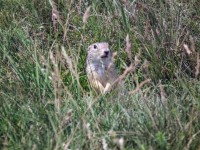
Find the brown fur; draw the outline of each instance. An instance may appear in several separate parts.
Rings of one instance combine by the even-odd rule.
[[[96,92],[104,94],[110,92],[111,89],[116,87],[112,87],[112,85],[114,82],[118,77],[114,64],[112,60],[112,56],[108,43],[103,42],[101,43],[95,43],[89,46],[88,50],[87,61],[86,60],[87,65],[86,70],[88,79],[92,87],[93,87]]]

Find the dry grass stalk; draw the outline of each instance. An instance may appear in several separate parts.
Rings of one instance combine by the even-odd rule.
[[[138,53],[135,57],[135,59],[134,63],[130,63],[132,64],[124,70],[123,74],[119,76],[111,86],[111,88],[117,85],[118,83],[122,82],[122,81],[127,75],[128,74],[131,72],[135,72],[136,69],[140,62],[139,56],[140,58],[140,51],[139,54]],[[131,56],[131,52],[130,50],[130,54]],[[130,56],[129,59],[131,59]]]
[[[112,56],[112,60],[114,63],[117,57],[117,52],[113,52]]]
[[[111,86],[111,88],[115,86],[119,83],[123,81],[122,80],[126,77],[128,73],[132,72],[136,72],[135,71],[140,62],[139,56],[140,58],[140,52],[135,56],[135,60],[133,64],[132,62],[131,65],[125,69],[125,70],[122,75],[119,76],[114,82]],[[129,36],[127,34],[126,40],[129,47],[130,45]],[[129,48],[127,52],[128,53],[130,54],[129,56],[131,56],[131,55],[131,51]],[[131,57],[128,58],[131,60]]]
[[[158,27],[156,27],[156,33],[159,37],[160,36],[160,32]]]
[[[142,64],[142,69],[144,73],[148,73],[148,69],[149,69],[150,62],[145,59],[143,65]]]
[[[128,54],[131,54],[131,48],[132,46],[130,41],[129,34],[127,34],[126,39],[126,49],[125,49]]]
[[[62,45],[62,54],[64,57],[67,63],[69,69],[74,76],[76,76],[76,73],[73,68],[72,60],[71,59],[67,54],[64,47]]]
[[[85,127],[87,134],[87,138],[90,140],[92,137],[92,133],[90,129],[90,125],[91,124],[87,123],[86,122]]]
[[[134,70],[135,70],[135,68],[133,64],[130,65],[130,66],[126,68],[126,69],[123,73],[123,74],[119,76],[118,80],[121,81],[125,78],[128,73]]]
[[[148,17],[147,16],[145,29],[144,39],[150,40],[149,34],[150,32],[150,27],[151,29],[150,25],[150,21]]]
[[[69,146],[70,148],[70,142],[72,141],[64,143],[62,145],[64,150],[70,150]]]
[[[109,136],[113,137],[114,139],[117,135],[116,131],[111,130],[109,131],[108,132]]]
[[[137,86],[135,90],[129,92],[129,94],[134,94],[138,92],[145,84],[150,83],[151,79],[148,79],[142,82]]]
[[[123,73],[123,74],[119,76],[111,86],[112,87],[113,87],[119,83],[125,78],[127,74],[131,72],[132,70],[136,70],[133,68],[137,68],[133,66],[135,65],[131,64],[130,66],[126,68],[126,69]]]
[[[79,75],[76,70],[77,69],[75,69],[72,67],[76,65],[73,65],[71,58],[68,56],[66,52],[64,47],[62,45],[62,54],[64,57],[67,63],[69,69],[72,74],[76,79],[79,87],[81,90],[82,91],[83,91],[82,87],[79,81]]]
[[[164,109],[165,109],[166,114],[167,128],[169,126],[170,118],[169,119],[170,116],[169,111],[167,98],[165,97],[167,97],[166,93],[164,89],[164,87],[161,82],[161,80],[159,80],[159,86],[158,84],[160,91],[161,101]]]
[[[183,46],[185,50],[188,55],[192,54],[192,52],[189,48],[187,44],[183,44]]]
[[[8,148],[9,143],[8,145],[8,139],[6,135],[5,137],[1,137],[5,139],[4,140],[2,144],[3,147],[2,148],[3,150],[7,150]]]
[[[61,96],[61,89],[60,91],[61,85],[61,79],[58,67],[58,65],[55,58],[54,57],[52,51],[49,52],[51,62],[52,62],[54,68],[52,74],[52,83],[54,87],[55,97],[55,106],[58,112],[60,112],[60,101],[59,97]]]
[[[57,25],[57,17],[56,13],[54,9],[52,9],[52,17],[53,25],[54,33],[57,33],[58,30]]]
[[[122,4],[126,5],[130,3],[129,2],[128,0],[120,0]]]
[[[166,105],[167,105],[166,102],[166,92],[165,94],[164,86],[162,84],[160,79],[159,81],[159,86],[161,98],[162,102]]]
[[[194,39],[190,34],[189,38],[190,42],[190,47],[193,52],[195,52],[195,44]]]
[[[52,19],[54,31],[54,33],[57,33],[58,28],[57,30],[58,23],[58,21],[61,26],[62,24],[62,22],[60,18],[59,12],[57,8],[56,4],[53,0],[49,0],[50,4],[52,8]]]
[[[121,4],[125,7],[124,8],[128,13],[132,20],[133,19],[135,18],[135,14],[137,10],[136,7],[136,2],[133,2],[129,0],[120,0]]]
[[[79,121],[76,126],[72,134],[70,134],[68,138],[62,145],[64,149],[65,150],[70,150],[70,147],[69,149],[70,145],[70,144],[74,139],[75,134],[77,130],[80,126],[80,121]],[[60,131],[63,133],[63,130]]]
[[[195,71],[196,69],[195,74],[196,79],[199,75],[200,69],[200,62],[199,53],[197,53],[197,60],[195,69]]]
[[[184,131],[188,131],[187,132],[192,130],[191,127],[192,129],[192,125],[196,119],[197,119],[198,115],[197,113],[192,113],[192,116],[190,117],[190,121],[183,127]]]
[[[143,67],[146,71],[149,67],[150,63],[149,61],[145,59],[143,65]]]
[[[70,0],[70,3],[69,3],[65,6],[69,8],[68,9],[67,18],[65,19],[65,23],[63,27],[63,33],[64,31],[63,36],[63,44],[66,40],[67,42],[67,44],[70,45],[68,41],[68,38],[66,37],[67,35],[67,33],[69,29],[70,23],[69,25],[71,14],[73,11],[72,7],[74,2],[74,0]]]
[[[52,51],[50,51],[50,59],[54,67],[54,72],[53,70],[52,75],[53,79],[56,79],[53,81],[59,81],[61,78],[60,77],[58,65],[55,58],[54,57]]]
[[[134,63],[136,67],[141,61],[139,58],[140,58],[141,52],[140,52],[135,56]]]
[[[64,117],[63,120],[63,125],[66,125],[71,122],[72,118],[72,111],[74,110],[70,109]]]
[[[127,34],[126,39],[126,47],[125,51],[127,52],[128,56],[128,57],[130,60],[131,62],[132,58],[131,60],[132,56],[131,50],[132,46],[132,45],[130,41],[129,34]]]
[[[80,14],[82,5],[82,0],[79,0],[77,7],[77,8]]]
[[[200,129],[199,131],[192,135],[192,136],[189,141],[187,145],[184,149],[185,150],[189,150],[190,149],[190,145],[191,145],[193,140],[195,139],[198,134],[200,134]]]
[[[86,10],[83,16],[83,24],[84,26],[83,26],[85,29],[85,26],[89,17],[90,15],[90,5]]]

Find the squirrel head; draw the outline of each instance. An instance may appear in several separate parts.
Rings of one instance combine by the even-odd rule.
[[[89,59],[101,60],[103,61],[109,59],[111,59],[111,52],[109,48],[109,44],[105,42],[100,42],[102,43],[95,43],[89,46],[88,49],[88,53],[87,51]]]

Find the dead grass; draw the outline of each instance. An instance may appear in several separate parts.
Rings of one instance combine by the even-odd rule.
[[[134,1],[125,0],[121,1],[57,1],[49,0],[41,1],[37,0],[30,2],[26,0],[11,1],[3,0],[0,10],[0,39],[1,43],[0,48],[0,99],[1,103],[0,112],[0,148],[5,149],[199,149],[199,127],[199,98],[200,87],[199,82],[199,32],[199,4],[198,0],[186,1],[179,0],[173,1],[161,1],[157,2],[151,1],[146,2],[138,0]],[[88,83],[85,71],[86,48],[92,43],[106,40],[111,46],[113,51],[117,52],[114,57],[117,68],[120,75],[116,83],[124,80],[126,90],[131,93],[117,98],[111,94],[95,96]]]

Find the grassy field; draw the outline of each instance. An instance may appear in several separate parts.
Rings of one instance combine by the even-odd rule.
[[[0,133],[0,150],[25,149],[29,150],[46,149],[101,149],[105,150],[110,149],[129,149],[144,150],[149,149],[170,150],[174,149],[195,150],[200,149],[200,75],[200,4],[199,0],[120,0],[10,0],[0,0]],[[85,71],[87,48],[91,43],[105,41],[109,43],[112,51],[118,54],[115,62],[119,75],[123,73],[129,65],[139,63],[136,68],[127,74],[124,79],[126,91],[134,91],[134,94],[126,94],[118,97],[112,93],[105,95],[96,95],[89,85]],[[147,79],[152,79],[146,84],[142,85]]]

